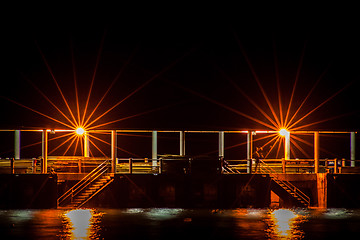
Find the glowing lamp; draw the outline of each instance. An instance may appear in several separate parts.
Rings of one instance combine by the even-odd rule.
[[[82,135],[86,132],[85,131],[82,127],[80,127],[75,130],[76,134],[81,135]]]
[[[282,136],[286,136],[290,133],[284,128],[283,128],[279,130],[279,134]]]

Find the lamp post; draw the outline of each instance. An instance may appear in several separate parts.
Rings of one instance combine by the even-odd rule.
[[[279,132],[280,135],[284,137],[285,142],[284,151],[284,156],[285,160],[290,160],[290,132],[287,130],[283,128]]]

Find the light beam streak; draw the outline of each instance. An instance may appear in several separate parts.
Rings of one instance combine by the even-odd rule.
[[[136,51],[137,53],[138,48],[136,48],[123,65],[118,73],[114,79],[111,83],[106,91],[102,97],[98,102],[97,104],[92,111],[85,122],[84,125],[86,125],[89,120],[90,120],[92,116],[96,111],[104,99],[110,91],[115,83],[116,83],[124,71],[127,66],[131,61],[135,55]]]
[[[90,127],[90,123],[89,125],[85,127],[86,129],[90,130],[101,127],[107,125],[113,124],[113,123],[122,121],[136,117],[151,113],[152,112],[158,111],[165,108],[167,108],[170,106],[163,106],[165,107],[161,107],[154,109],[153,109],[143,112],[139,113],[129,116],[118,119],[111,121],[106,122],[101,124],[95,125],[97,126]]]
[[[73,121],[76,122],[76,120],[74,116],[62,91],[57,81],[49,64],[45,56],[37,43],[38,42],[35,42],[39,52],[47,68],[61,96],[69,112],[72,117]]]
[[[281,137],[279,136],[277,136],[276,139],[275,143],[272,145],[268,152],[265,156],[265,158],[269,157],[267,156],[270,155],[271,151],[274,149],[278,142],[280,144]]]
[[[275,40],[273,38],[273,51],[274,59],[275,75],[277,86],[278,100],[279,108],[280,124],[280,128],[284,127],[284,122],[282,108],[281,92],[280,83],[279,69],[278,65],[278,61],[277,57],[276,50]]]
[[[275,127],[279,127],[277,123],[271,119],[271,117],[262,110],[259,105],[256,104],[255,101],[250,98],[235,82],[226,74],[217,66],[216,66],[217,68],[226,78],[237,90],[239,92],[257,109],[262,115],[272,123]]]
[[[242,45],[239,39],[235,33],[235,37],[237,41],[241,51],[246,61],[253,76],[264,98],[274,118],[277,123],[277,128],[279,128],[280,124],[279,120],[267,95],[260,81],[258,76],[255,71],[255,70]]]
[[[140,158],[141,156],[134,153],[126,150],[117,146],[115,147],[120,150],[133,156],[138,157]],[[92,134],[92,138],[93,138],[110,146],[111,146],[111,144],[105,141],[104,140],[93,135]],[[106,133],[104,134],[108,134],[110,133]]]
[[[37,90],[51,105],[63,116],[64,116],[67,121],[75,127],[76,125],[61,111],[47,96],[29,79],[24,75],[22,73],[23,78],[29,82],[35,90]]]
[[[323,78],[326,73],[327,73],[328,69],[328,68],[323,71],[323,72],[312,87],[311,89],[300,105],[296,111],[293,115],[291,119],[287,122],[286,127],[286,128],[289,127],[289,126],[300,110],[312,93],[315,89],[318,84]]]
[[[66,149],[64,153],[63,154],[64,157],[69,150],[73,144],[76,139],[79,139],[75,137],[73,137],[73,139]]]
[[[74,149],[73,154],[75,157],[77,149],[80,138],[78,138],[80,137],[76,138],[75,148]]]
[[[121,100],[115,104],[98,117],[90,123],[86,125],[89,126],[93,125],[92,124],[100,119],[111,111],[126,100],[131,97],[146,86],[163,74],[178,63],[180,61],[188,55],[189,55],[191,51],[185,54],[181,57],[177,59],[166,67],[162,69],[159,73],[156,74],[152,77],[146,81],[144,83],[134,90]]]
[[[94,142],[90,139],[90,135],[89,138],[90,143],[92,143],[92,144],[104,157],[108,158],[108,157]],[[93,155],[92,152],[91,155]],[[93,137],[92,135],[91,137]]]
[[[291,143],[304,155],[306,156],[304,157],[310,158],[308,159],[312,158],[309,154],[304,151],[304,150],[295,140],[291,139],[290,138]]]
[[[71,129],[74,127],[72,126],[62,122],[61,121],[47,115],[36,110],[25,105],[8,98],[3,96],[0,96],[3,98],[9,101],[18,105],[34,112],[51,120],[61,124]]]
[[[71,137],[67,139],[63,142],[53,149],[48,153],[50,155],[51,154],[61,147],[66,143],[72,139],[75,138],[75,135],[72,135]]]
[[[86,114],[90,98],[93,86],[99,63],[101,54],[102,53],[103,45],[105,40],[105,36],[106,32],[105,31],[101,40],[100,46],[98,52],[96,61],[94,71],[92,76],[91,83],[90,85],[88,94],[85,106],[83,113],[82,120],[80,125],[85,126],[84,121]]]
[[[255,118],[251,116],[241,112],[224,104],[219,102],[204,95],[200,93],[185,87],[177,83],[173,82],[171,82],[172,84],[189,92],[204,99],[217,105],[235,113],[241,116],[245,117],[258,123],[271,129],[276,130],[277,130],[277,128],[273,126]]]
[[[72,41],[70,41],[71,56],[72,62],[73,76],[75,92],[76,107],[77,111],[77,125],[80,125],[81,120],[80,113],[79,99],[78,95],[77,80],[76,68],[75,63],[75,59],[73,45]],[[76,126],[74,127],[79,127],[77,126]]]
[[[300,59],[296,74],[295,81],[293,85],[293,87],[290,99],[285,119],[285,123],[287,123],[287,122],[289,115],[291,107],[293,100],[294,95],[298,80],[299,80],[300,71],[302,66],[305,53],[305,50],[306,44],[305,42],[303,49]]]
[[[344,89],[348,88],[353,82],[351,82],[335,93],[327,99],[321,103],[317,106],[302,117],[297,121],[290,126],[289,128],[291,128],[306,118],[315,111],[331,100],[336,96],[341,93]]]

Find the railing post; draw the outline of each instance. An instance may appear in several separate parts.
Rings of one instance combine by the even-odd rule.
[[[183,156],[185,155],[185,133],[184,131],[180,131],[180,155]]]
[[[355,151],[356,153],[355,148],[355,143],[356,145],[355,136],[355,132],[351,132],[350,135],[350,158],[351,162],[350,165],[351,167],[355,167],[356,164],[355,163],[356,156]]]
[[[286,160],[284,157],[282,160],[282,173],[286,173]]]
[[[224,162],[224,158],[222,157],[219,158],[220,164],[220,172],[222,175],[224,167],[225,163]]]
[[[152,167],[154,170],[157,164],[157,156],[158,158],[157,153],[157,131],[152,131]]]
[[[83,135],[84,145],[83,156],[85,157],[89,157],[90,155],[89,135],[88,132],[85,132]]]
[[[82,169],[81,162],[81,158],[78,158],[78,169],[80,174],[82,171],[82,170],[81,167]]]
[[[11,167],[10,171],[11,169],[11,174],[14,174],[14,158],[11,158],[10,163]]]
[[[218,141],[219,147],[219,155],[220,159],[222,157],[224,157],[224,131],[220,131],[219,134],[219,143]]]
[[[161,157],[159,160],[159,174],[162,174],[163,168],[163,160]]]
[[[334,161],[334,173],[338,173],[338,169],[337,164],[338,160],[337,162],[337,158],[335,158]]]
[[[247,162],[247,173],[250,174],[252,173],[252,162],[253,160],[252,159],[248,159]]]
[[[43,129],[42,134],[42,160],[41,164],[42,168],[42,173],[47,173],[47,167],[48,149],[48,136],[47,129]]]
[[[252,153],[253,145],[252,147],[253,143],[253,133],[252,131],[248,131],[247,136],[247,173],[250,174],[252,173]]]
[[[314,159],[315,173],[319,173],[319,148],[320,150],[319,141],[319,132],[317,131],[318,132],[314,132]]]
[[[132,174],[132,165],[133,159],[131,158],[129,158],[129,174]]]
[[[20,158],[20,130],[15,130],[14,135],[14,156],[16,160],[19,160]]]
[[[116,132],[117,131],[113,130],[111,132],[111,158],[112,162],[111,167],[111,173],[116,173],[116,166],[117,150],[117,137]]]

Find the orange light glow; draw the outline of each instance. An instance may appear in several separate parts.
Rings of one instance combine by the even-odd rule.
[[[284,128],[283,128],[279,130],[279,134],[282,136],[285,136],[289,134],[288,130],[287,130]]]
[[[84,134],[85,132],[85,131],[82,127],[78,127],[75,131],[77,135],[81,135],[80,136]]]
[[[306,220],[301,216],[297,214],[293,211],[289,209],[277,209],[279,210],[274,210],[270,215],[270,219],[272,222],[270,230],[272,230],[269,232],[271,238],[280,239],[302,239],[303,237],[304,232],[300,229],[298,225],[304,221]]]
[[[71,210],[64,213],[63,216],[65,220],[65,229],[69,230],[64,232],[64,236],[68,239],[98,239],[98,234],[99,226],[98,226],[102,213],[96,212],[91,209],[74,209],[76,210]]]

